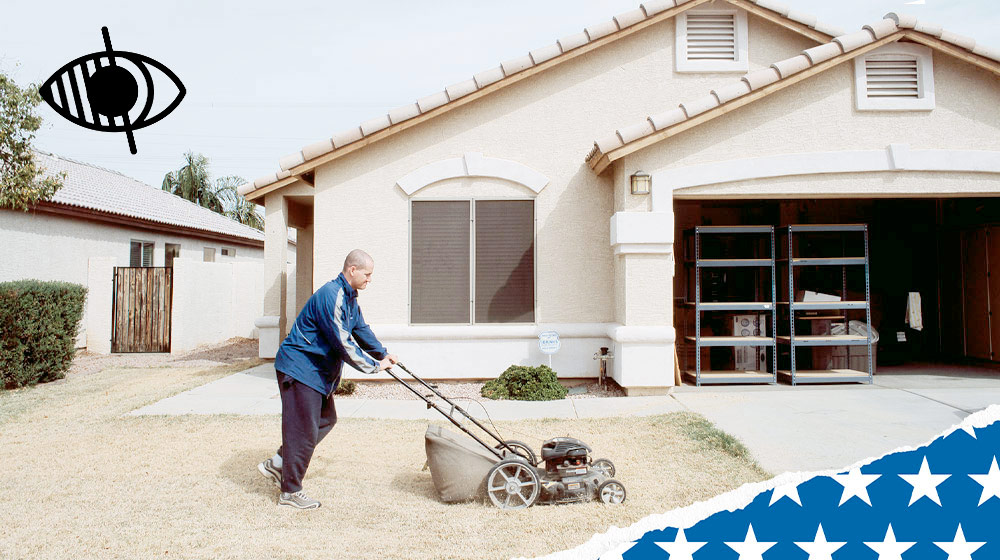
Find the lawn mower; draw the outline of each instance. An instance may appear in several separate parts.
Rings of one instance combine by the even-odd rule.
[[[412,386],[390,369],[386,372],[450,421],[477,443],[436,426],[429,426],[425,438],[427,461],[436,489],[444,502],[465,501],[486,495],[493,504],[502,509],[521,509],[537,504],[558,504],[598,500],[607,504],[620,504],[625,500],[626,492],[622,483],[615,479],[615,465],[608,459],[591,459],[592,449],[581,440],[569,437],[556,437],[543,442],[539,456],[525,443],[514,440],[504,440],[495,429],[491,430],[430,384],[410,371],[400,362],[393,367],[399,367],[433,394],[427,395]],[[453,416],[456,411],[498,443],[491,445],[473,433]],[[448,404],[449,410],[431,398],[435,396]]]

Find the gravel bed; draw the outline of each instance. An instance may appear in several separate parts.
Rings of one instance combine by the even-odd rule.
[[[357,387],[352,395],[338,395],[337,398],[358,399],[376,399],[415,400],[419,398],[408,389],[395,381],[356,381]],[[434,383],[442,394],[453,400],[463,399],[484,400],[490,400],[481,395],[482,382],[446,382],[440,381]],[[624,391],[612,381],[607,381],[602,389],[597,382],[575,385],[571,387],[572,393],[566,396],[570,399],[621,397],[625,396]],[[428,390],[414,381],[411,385],[423,394],[431,394]],[[585,392],[576,392],[584,388]]]

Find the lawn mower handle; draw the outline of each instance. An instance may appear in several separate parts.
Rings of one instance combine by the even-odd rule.
[[[517,456],[516,451],[512,448],[498,435],[482,424],[465,410],[440,392],[434,387],[405,367],[402,362],[397,362],[393,367],[398,366],[417,381],[451,406],[453,410],[457,410],[474,424],[493,438],[503,447]],[[407,388],[416,395],[427,403],[428,407],[432,407],[448,419],[456,426],[502,460],[504,455],[475,435],[437,404],[411,386],[389,368],[383,370]]]

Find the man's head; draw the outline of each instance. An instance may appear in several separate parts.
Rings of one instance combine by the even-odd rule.
[[[349,253],[344,262],[343,273],[350,285],[357,290],[363,290],[371,280],[374,264],[373,258],[364,251],[359,249],[355,249]]]

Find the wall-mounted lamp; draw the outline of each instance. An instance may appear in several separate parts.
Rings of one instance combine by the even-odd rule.
[[[651,176],[646,172],[639,170],[634,173],[631,177],[631,194],[636,195],[646,195],[650,194],[651,186]]]

